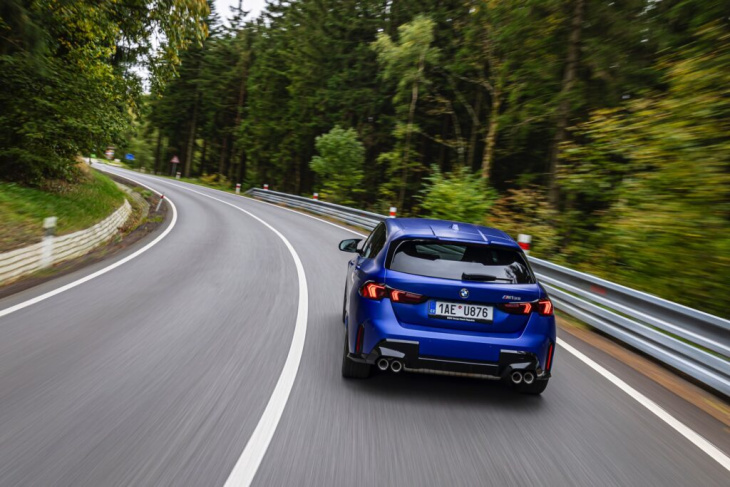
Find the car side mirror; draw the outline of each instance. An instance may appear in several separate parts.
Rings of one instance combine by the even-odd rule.
[[[358,248],[357,249],[359,243],[363,239],[348,239],[342,240],[339,244],[339,248],[341,251],[353,253],[359,253]]]

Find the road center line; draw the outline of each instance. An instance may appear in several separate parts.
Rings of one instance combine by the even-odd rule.
[[[71,289],[102,275],[126,263],[142,254],[157,244],[168,235],[175,225],[177,221],[177,211],[173,202],[168,198],[166,198],[172,209],[172,220],[166,229],[156,238],[142,248],[112,264],[84,277],[53,290],[10,307],[0,310],[0,317],[6,316],[14,312],[40,302]],[[126,178],[137,184],[150,190],[159,195],[162,193],[132,178]]]
[[[253,433],[225,483],[225,487],[247,487],[251,484],[269,446],[282,415],[293,387],[302,357],[306,335],[308,311],[308,289],[303,265],[295,249],[285,236],[267,222],[255,215],[231,203],[173,182],[166,182],[171,185],[200,195],[230,206],[246,214],[263,224],[281,239],[289,251],[295,263],[299,285],[298,309],[296,319],[295,328],[290,347],[284,366],[268,403]]]

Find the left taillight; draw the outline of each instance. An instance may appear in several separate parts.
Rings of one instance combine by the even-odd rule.
[[[375,300],[379,300],[388,297],[395,303],[408,304],[419,304],[425,302],[428,298],[425,296],[415,293],[389,288],[382,284],[371,282],[366,282],[360,289],[360,295],[368,299]]]
[[[374,300],[380,300],[384,298],[387,294],[385,285],[372,282],[366,282],[360,289],[360,295],[366,298]]]
[[[392,289],[389,289],[390,293],[391,300],[396,303],[411,304],[419,304],[424,302],[428,299],[425,296],[415,293]]]

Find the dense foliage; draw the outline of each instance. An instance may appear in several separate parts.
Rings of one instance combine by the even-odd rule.
[[[317,137],[315,144],[319,155],[313,157],[310,165],[312,170],[318,175],[322,188],[322,197],[345,204],[354,204],[356,199],[363,190],[361,186],[363,172],[362,168],[364,161],[364,148],[362,144],[357,138],[357,134],[352,128],[345,130],[339,127],[335,127],[328,133]]]
[[[172,75],[181,51],[193,41],[202,39],[206,34],[202,19],[209,13],[205,0],[128,0],[121,2],[86,0],[3,0],[0,9],[0,172],[1,178],[37,184],[46,178],[72,179],[75,157],[81,152],[96,151],[121,140],[137,107],[142,89],[141,79],[131,69],[143,65],[150,73],[149,81],[155,87]]]
[[[127,138],[119,150],[137,153],[137,164],[165,174],[175,170],[219,184],[261,185],[296,194],[320,193],[323,198],[382,212],[396,205],[400,215],[448,216],[497,225],[512,233],[531,233],[536,254],[727,316],[730,302],[720,291],[730,278],[729,135],[727,104],[730,3],[713,0],[271,0],[260,18],[251,19],[239,7],[225,23],[213,8],[201,26],[193,20],[180,25],[161,14],[171,3],[191,9],[195,0],[172,0],[115,2],[11,0],[32,15],[13,16],[10,6],[2,9],[2,84],[13,87],[0,93],[0,161],[18,177],[41,177],[42,161],[61,161],[123,133]],[[137,105],[139,81],[130,75],[128,57],[147,64],[153,80],[168,78],[160,67],[181,62],[177,75],[167,84],[152,82],[145,104]],[[166,34],[173,52],[151,62],[155,52],[143,37],[145,21]],[[130,10],[117,16],[131,3],[158,14],[143,17]],[[207,30],[211,35],[182,53],[179,49]],[[717,299],[698,301],[703,293],[712,293]],[[174,155],[182,162],[177,167],[168,163]],[[84,68],[67,64],[78,57]],[[65,11],[59,4],[87,10]]]

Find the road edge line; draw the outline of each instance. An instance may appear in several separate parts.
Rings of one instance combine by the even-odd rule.
[[[4,309],[0,311],[0,318],[30,306],[38,303],[76,287],[104,274],[118,267],[142,254],[154,246],[169,234],[176,224],[177,220],[177,210],[173,202],[169,198],[165,198],[171,206],[173,214],[171,222],[164,231],[153,240],[142,248],[110,265],[72,282],[48,292]],[[136,180],[129,178],[133,182],[152,191],[160,196],[162,194],[158,191]]]
[[[730,471],[730,458],[717,447],[673,416],[656,403],[611,372],[563,340],[558,338],[558,345],[570,353],[632,398],[688,440],[727,470]]]

